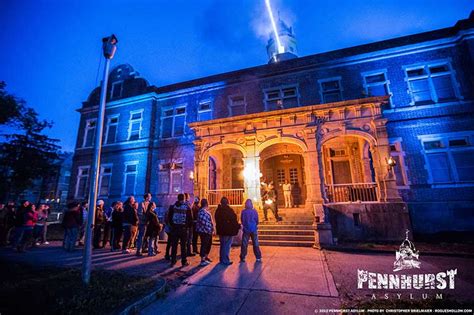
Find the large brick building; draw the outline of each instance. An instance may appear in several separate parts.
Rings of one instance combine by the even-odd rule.
[[[280,183],[291,181],[294,209],[284,209],[288,223],[315,219],[316,243],[332,242],[332,237],[343,239],[399,239],[410,226],[420,235],[449,231],[473,231],[474,222],[474,13],[468,19],[459,21],[452,27],[299,58],[293,30],[280,21],[279,31],[286,52],[277,54],[274,41],[270,39],[267,47],[269,64],[160,87],[153,86],[129,65],[118,65],[110,74],[100,181],[99,197],[109,202],[150,191],[164,208],[174,201],[178,193],[187,192],[206,197],[214,204],[225,194],[235,206],[240,206],[247,196],[260,205],[260,182],[273,180],[281,193]],[[78,111],[81,115],[71,179],[70,199],[84,199],[87,192],[100,88],[96,88]]]

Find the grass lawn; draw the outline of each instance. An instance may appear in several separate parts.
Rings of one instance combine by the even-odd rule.
[[[47,267],[35,267],[23,264],[0,262],[0,277],[1,281],[0,290],[0,315],[14,314],[106,314],[119,310],[139,298],[152,291],[156,284],[155,280],[149,278],[125,275],[117,272],[99,270],[92,273],[90,286],[86,287],[81,283],[81,271],[77,269],[70,269]]]

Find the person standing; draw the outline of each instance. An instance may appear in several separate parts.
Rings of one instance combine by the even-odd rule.
[[[257,262],[261,262],[262,256],[259,246],[258,237],[258,226],[259,220],[257,211],[254,207],[251,199],[247,199],[245,203],[245,208],[241,214],[241,221],[243,229],[242,241],[241,248],[240,258],[240,262],[245,262],[249,240],[251,238],[253,246],[253,251],[256,258]]]
[[[120,249],[120,240],[122,236],[123,232],[123,205],[121,201],[117,201],[113,203],[113,210],[111,215],[112,217],[112,222],[111,226],[112,226],[111,249],[112,252]]]
[[[139,204],[137,214],[139,219],[138,226],[138,233],[136,245],[136,255],[141,257],[143,251],[147,248],[147,241],[143,242],[146,234],[147,222],[147,217],[146,213],[149,206],[152,202],[152,197],[151,193],[144,194],[144,200]]]
[[[229,260],[230,251],[234,235],[237,235],[240,228],[240,226],[237,220],[237,216],[233,209],[229,206],[229,202],[227,198],[223,197],[220,202],[217,208],[215,213],[216,227],[217,234],[219,235],[220,247],[220,263],[226,265],[231,265],[233,262]]]
[[[35,205],[30,203],[26,209],[24,213],[23,230],[23,234],[17,248],[18,252],[24,252],[26,248],[27,245],[31,242],[33,235],[33,230],[35,225],[37,221],[37,214]]]
[[[26,200],[24,200],[16,210],[14,214],[14,227],[13,236],[12,247],[14,250],[18,250],[21,241],[23,236],[24,230],[24,226],[23,228],[25,217],[25,215],[28,207],[30,203]]]
[[[199,197],[194,197],[194,202],[192,208],[193,223],[192,234],[192,250],[193,254],[199,254],[198,248],[197,244],[199,235],[197,231],[196,230],[196,225],[199,211],[202,206],[200,208],[199,203],[200,200]]]
[[[80,211],[81,215],[81,222],[79,230],[79,246],[83,246],[84,244],[85,233],[87,225],[88,217],[88,206],[89,208],[88,202],[85,201],[81,203]]]
[[[186,252],[188,257],[192,256],[196,256],[195,255],[192,250],[193,230],[193,226],[192,226],[188,228],[187,235],[186,248]],[[190,202],[190,196],[188,193],[184,193],[185,202],[188,206],[191,209],[192,209],[192,206]],[[191,210],[191,214],[192,214],[192,210]],[[194,219],[193,217],[193,221],[194,223]]]
[[[37,218],[33,231],[33,238],[34,238],[33,242],[34,246],[38,246],[44,243],[44,231],[48,215],[44,204],[40,204],[36,212]]]
[[[268,211],[270,208],[277,222],[282,220],[280,216],[278,214],[278,206],[277,193],[271,181],[268,187],[268,189],[263,198],[264,202],[263,208],[264,212],[264,220],[268,222]]]
[[[93,230],[93,245],[94,249],[102,248],[106,245],[104,244],[101,246],[100,242],[102,238],[102,232],[105,219],[104,218],[104,202],[103,200],[99,200],[98,199],[96,208],[94,225]]]
[[[2,221],[1,223],[2,227],[0,233],[0,246],[6,246],[9,240],[10,236],[10,232],[14,224],[15,211],[14,204],[13,202],[9,201],[2,211]]]
[[[215,225],[213,221],[212,216],[208,208],[208,203],[207,199],[201,199],[201,206],[196,217],[196,226],[195,230],[199,235],[201,240],[201,244],[200,253],[201,261],[200,266],[204,266],[208,265],[212,260],[208,256],[210,252],[212,244],[212,237],[215,231],[214,228]]]
[[[44,206],[43,210],[46,216],[46,221],[45,219],[44,224],[43,231],[41,239],[42,244],[47,245],[50,243],[47,240],[47,232],[49,221],[49,216],[51,212],[50,206],[51,205],[47,204],[42,205]]]
[[[291,194],[292,190],[292,186],[287,179],[284,183],[282,186],[284,196],[285,208],[292,208],[292,196]]]
[[[156,207],[154,203],[150,202],[147,207],[145,214],[147,227],[146,225],[146,237],[148,241],[148,256],[154,256],[159,253],[157,245],[157,240],[160,230],[160,225],[158,217],[154,211]]]
[[[69,252],[74,250],[78,235],[78,231],[80,227],[82,219],[81,218],[80,207],[79,203],[72,202],[68,204],[66,212],[64,214],[62,225],[65,231],[64,236],[64,249]]]
[[[188,230],[192,225],[192,216],[191,209],[188,203],[185,202],[184,194],[178,194],[177,200],[175,204],[169,209],[168,218],[169,223],[171,228],[171,267],[175,266],[177,259],[177,253],[178,241],[181,249],[181,260],[182,266],[190,265],[186,258],[186,246],[188,238]]]
[[[106,247],[108,242],[111,237],[112,221],[112,216],[113,206],[109,206],[111,207],[106,207],[104,210],[104,231],[102,247]]]
[[[122,254],[126,254],[130,253],[129,247],[133,236],[134,231],[136,231],[138,223],[138,215],[136,209],[134,196],[130,196],[127,200],[124,205],[123,216],[123,233]]]

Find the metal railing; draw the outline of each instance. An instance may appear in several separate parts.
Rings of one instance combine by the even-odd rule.
[[[359,183],[341,184],[337,184],[325,185],[326,189],[326,195],[330,203],[349,202],[374,202],[378,201],[377,185],[374,181],[370,183]]]
[[[244,189],[216,189],[214,190],[207,190],[206,197],[207,195],[208,202],[210,206],[216,206],[219,204],[222,197],[227,197],[231,206],[239,206],[243,205],[243,201]]]

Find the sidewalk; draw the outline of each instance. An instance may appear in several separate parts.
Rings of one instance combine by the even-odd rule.
[[[175,268],[169,268],[169,262],[164,259],[164,252],[154,257],[137,257],[132,254],[126,255],[106,249],[94,250],[92,260],[93,268],[119,271],[125,273],[166,279],[171,290],[167,296],[153,303],[143,310],[143,314],[161,313],[166,314],[253,314],[257,313],[268,314],[312,314],[315,309],[328,308],[338,308],[340,304],[335,284],[321,251],[309,248],[275,247],[262,247],[263,263],[256,263],[250,246],[246,264],[239,264],[240,247],[232,247],[231,258],[235,263],[227,267],[218,264],[218,246],[213,245],[210,257],[214,262],[205,267],[198,267],[200,257],[189,257],[190,266],[181,268],[179,260]],[[54,242],[50,245],[34,248],[23,254],[16,253],[9,248],[0,248],[0,257],[3,261],[22,262],[36,265],[80,268],[82,261],[82,247],[71,253],[65,252],[60,246],[60,242]],[[160,244],[160,250],[164,251],[164,244]]]
[[[211,255],[214,263],[201,269],[185,280],[181,286],[170,292],[166,298],[157,301],[143,310],[142,314],[154,314],[158,313],[169,314],[313,314],[315,309],[326,308],[338,308],[340,304],[337,291],[332,277],[325,262],[321,251],[307,248],[275,247],[262,247],[263,257],[263,263],[256,263],[251,251],[246,263],[240,264],[238,257],[240,248],[232,248],[231,257],[235,264],[227,267],[215,263],[218,259],[217,254],[218,247],[214,246]]]

